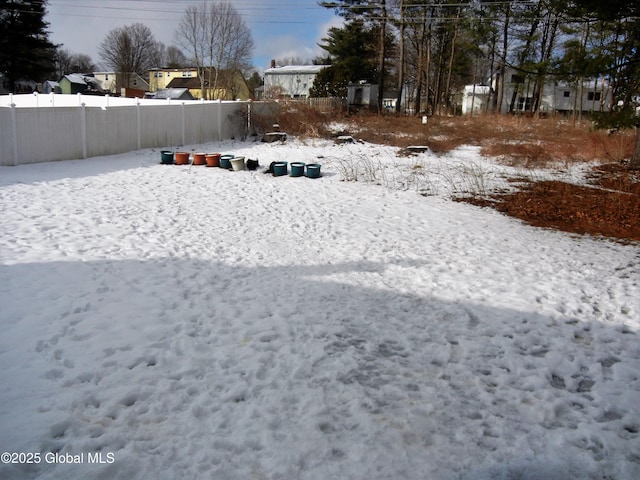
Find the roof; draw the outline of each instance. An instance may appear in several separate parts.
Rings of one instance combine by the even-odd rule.
[[[279,67],[269,68],[264,71],[265,75],[268,74],[316,74],[330,65],[290,65]]]
[[[171,80],[167,86],[167,88],[177,88],[198,89],[202,88],[199,77],[176,77]],[[233,72],[226,70],[220,70],[218,74],[217,83],[218,88],[223,88],[224,85],[228,85],[232,83],[231,80],[237,80],[243,76],[239,75],[233,76]],[[204,84],[205,88],[209,87],[209,81],[205,80]],[[214,79],[215,73],[212,72],[212,82]]]
[[[157,91],[153,97],[153,98],[158,99],[193,99],[193,97],[186,88],[168,88],[161,90]]]
[[[480,85],[474,85],[465,85],[464,90],[465,93],[470,95],[475,93],[477,95],[481,95],[488,94],[492,91],[490,86]]]
[[[75,73],[76,74],[68,74],[63,77],[64,78],[65,78],[71,83],[83,85],[87,85],[87,82],[85,81],[87,76],[83,74],[79,74]]]
[[[98,90],[101,88],[100,82],[90,75],[86,74],[75,73],[73,74],[68,74],[63,77],[63,79],[67,79],[70,83],[89,87]]]
[[[176,77],[171,80],[167,86],[167,88],[182,89],[197,89],[201,88],[200,78],[195,77]]]

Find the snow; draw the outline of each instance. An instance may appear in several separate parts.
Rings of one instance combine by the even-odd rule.
[[[159,148],[99,158],[0,168],[0,325],[0,452],[38,453],[41,463],[0,465],[2,479],[407,479],[640,479],[640,303],[640,251],[638,245],[535,228],[491,210],[451,201],[451,195],[506,187],[513,170],[481,157],[476,148],[464,148],[442,157],[428,152],[401,158],[391,147],[292,140],[283,143],[231,142],[187,147],[194,151],[219,151],[259,159],[263,168],[276,160],[322,163],[321,179],[276,177],[253,171],[228,172],[215,167],[160,165]],[[564,169],[560,176],[580,182],[581,171]],[[545,178],[559,173],[537,171],[525,173]]]

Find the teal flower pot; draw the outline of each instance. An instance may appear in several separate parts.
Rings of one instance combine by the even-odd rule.
[[[287,174],[288,172],[288,166],[287,162],[277,162],[274,164],[273,171],[273,175],[276,176],[282,176]]]
[[[161,163],[164,164],[173,164],[174,162],[174,155],[173,151],[168,150],[164,150],[160,152],[161,154]]]
[[[232,167],[231,160],[236,156],[232,154],[228,154],[226,155],[222,155],[220,158],[220,167],[224,169],[231,169]]]
[[[319,164],[310,164],[306,165],[306,176],[309,178],[319,178],[321,175],[321,165]]]
[[[293,177],[300,177],[304,175],[305,165],[305,163],[301,162],[292,162],[291,165],[291,170],[290,175]]]

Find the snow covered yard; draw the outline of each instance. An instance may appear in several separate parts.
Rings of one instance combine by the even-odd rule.
[[[283,144],[231,143],[197,146],[198,150],[230,152],[258,159],[264,167],[274,160],[321,162],[322,179],[275,177],[257,172],[228,172],[217,168],[160,165],[159,151],[147,150],[94,159],[0,168],[0,325],[0,452],[39,453],[39,464],[0,464],[0,477],[10,479],[408,479],[640,479],[640,246],[534,228],[493,211],[450,201],[449,194],[505,183],[502,170],[469,147],[445,156],[395,157],[395,149],[365,144],[335,146],[320,140],[306,145],[294,140]],[[350,171],[373,183],[339,181]],[[456,180],[463,168],[472,168],[470,180]],[[563,173],[579,180],[580,172]]]

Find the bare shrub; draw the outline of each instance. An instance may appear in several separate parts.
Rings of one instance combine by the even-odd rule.
[[[304,138],[329,138],[331,134],[329,127],[333,117],[328,114],[322,113],[318,109],[300,104],[290,103],[282,106],[279,121],[280,129],[286,133]]]

